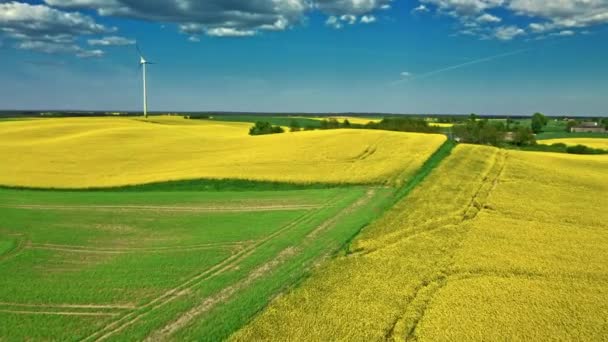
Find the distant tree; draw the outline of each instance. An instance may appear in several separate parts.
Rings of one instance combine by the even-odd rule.
[[[478,144],[499,146],[504,143],[506,131],[504,123],[500,122],[492,122],[487,119],[473,121],[470,120],[463,124],[455,125],[452,130],[454,136],[462,142]]]
[[[321,120],[320,124],[320,128],[323,129],[335,129],[340,128],[341,124],[340,123],[337,119],[333,118],[328,118],[330,119],[325,119]]]
[[[539,119],[544,127],[545,126],[548,124],[549,120],[550,119],[543,114],[538,112],[534,114],[533,113],[533,118],[535,117]]]
[[[346,128],[350,128],[351,126],[351,125],[348,119],[345,119],[342,125],[342,126]]]
[[[544,115],[541,113],[535,113],[532,117],[531,128],[533,132],[537,134],[542,132],[544,125],[545,127],[548,123],[548,118]]]
[[[328,121],[328,128],[333,129],[340,128],[340,124],[338,120],[335,118],[330,118]]]
[[[510,132],[511,126],[512,125],[514,121],[509,117],[507,117],[506,122],[506,130]]]
[[[571,132],[572,128],[576,126],[578,123],[577,121],[573,120],[569,120],[566,124],[566,130],[567,132]]]
[[[301,127],[298,121],[294,119],[290,121],[290,131],[292,132],[296,132],[301,130]]]
[[[263,135],[268,134],[283,133],[284,131],[283,127],[278,126],[274,126],[267,122],[258,121],[250,128],[249,133],[251,135]]]
[[[608,130],[608,118],[604,118],[601,120],[601,124]]]
[[[515,145],[522,146],[536,145],[536,140],[533,132],[531,128],[523,126],[519,126],[513,133],[513,142]]]
[[[477,114],[473,113],[472,112],[469,116],[469,120],[472,121],[478,121],[476,120],[480,117]]]

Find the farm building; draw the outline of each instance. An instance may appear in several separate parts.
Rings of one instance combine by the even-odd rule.
[[[571,128],[571,132],[582,133],[608,133],[608,131],[605,127],[600,125],[596,122],[584,122],[580,124]]]

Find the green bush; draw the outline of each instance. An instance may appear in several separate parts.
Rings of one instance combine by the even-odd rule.
[[[283,127],[278,126],[274,126],[272,125],[268,122],[259,121],[254,124],[254,126],[250,128],[249,133],[251,135],[261,135],[270,134],[283,133],[284,131]]]

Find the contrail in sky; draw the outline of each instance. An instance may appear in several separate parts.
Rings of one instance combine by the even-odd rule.
[[[451,66],[446,67],[415,76],[398,80],[391,83],[391,85],[397,85],[405,82],[428,78],[429,77],[445,72],[477,64],[483,63],[502,58],[523,53],[531,49],[522,49],[514,51],[482,58],[467,62]]]

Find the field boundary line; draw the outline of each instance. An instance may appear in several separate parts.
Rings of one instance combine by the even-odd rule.
[[[93,333],[83,339],[85,341],[95,340],[100,341],[109,337],[138,321],[143,316],[151,311],[163,306],[186,292],[193,287],[198,285],[202,281],[221,273],[232,267],[237,263],[257,250],[260,246],[286,231],[307,220],[314,215],[317,211],[309,210],[284,226],[263,239],[256,242],[208,269],[192,277],[181,284],[167,291],[146,304],[139,307],[137,311],[132,312],[105,326]],[[323,208],[330,207],[343,196],[337,195],[325,202]]]

